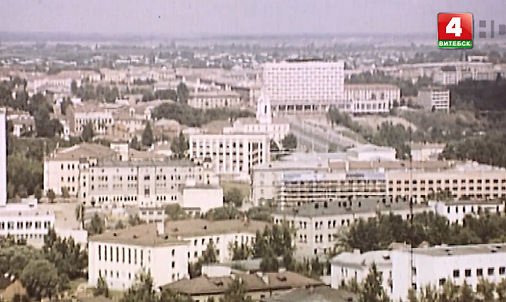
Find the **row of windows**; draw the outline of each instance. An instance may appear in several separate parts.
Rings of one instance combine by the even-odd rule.
[[[445,179],[444,182],[446,184],[458,184],[460,180],[461,185],[462,184],[466,184],[467,183],[472,184],[476,183],[474,179],[469,179],[468,181],[465,179],[453,179],[451,182],[450,179]],[[477,184],[481,184],[483,183],[488,184],[492,183],[497,184],[500,182],[502,183],[506,183],[506,179],[498,180],[500,179],[477,179],[476,182]],[[420,184],[434,184],[434,183],[438,184],[442,184],[443,180],[440,179],[435,181],[433,180],[420,180]],[[404,182],[400,180],[396,180],[395,183],[398,185],[402,184],[409,185],[410,181],[408,180],[404,180]],[[413,179],[412,184],[417,184],[419,180],[414,180]],[[388,184],[393,185],[394,184],[393,180],[390,180]]]
[[[34,221],[36,222],[28,221],[24,222],[20,221],[16,222],[0,222],[0,230],[13,230],[34,229],[48,229],[51,225],[50,221]]]
[[[475,276],[480,277],[484,276],[484,269],[482,268],[478,268],[475,272]],[[495,273],[495,268],[493,267],[489,267],[486,272],[488,276],[493,276]],[[465,269],[464,272],[464,276],[467,277],[472,277],[472,270],[470,269]],[[502,276],[506,274],[506,268],[504,267],[499,267],[498,271],[499,275],[501,275]],[[453,278],[459,278],[461,274],[459,270],[457,269],[453,271]]]

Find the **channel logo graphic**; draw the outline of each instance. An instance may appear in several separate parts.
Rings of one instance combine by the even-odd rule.
[[[473,44],[473,15],[470,13],[438,13],[438,48],[472,48]]]

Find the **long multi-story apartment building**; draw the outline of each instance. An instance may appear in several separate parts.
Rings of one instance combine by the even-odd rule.
[[[378,113],[388,113],[393,107],[395,102],[400,103],[401,96],[399,87],[389,84],[344,84],[344,101],[337,106],[338,109],[348,112],[357,114]]]
[[[170,221],[163,223],[141,225],[120,230],[108,231],[103,234],[91,237],[89,241],[88,282],[90,286],[96,286],[98,278],[103,277],[111,289],[120,290],[127,290],[135,281],[135,276],[141,272],[150,272],[156,287],[188,277],[188,263],[197,262],[211,242],[214,245],[218,261],[222,262],[231,260],[230,247],[235,243],[251,246],[255,240],[257,230],[262,231],[268,223],[263,222],[235,220],[211,221],[196,219],[192,220]]]
[[[217,180],[210,164],[199,161],[177,160],[171,160],[162,156],[146,152],[142,152],[129,149],[127,144],[112,144],[110,148],[95,144],[82,144],[59,150],[44,159],[44,189],[46,193],[50,189],[59,195],[68,192],[69,196],[76,197],[86,205],[99,205],[103,206],[118,205],[137,205],[145,207],[151,207],[169,203],[181,203],[184,189],[187,185],[217,185]]]
[[[327,110],[331,105],[336,105],[344,100],[344,62],[326,62],[311,60],[294,60],[277,63],[267,63],[263,65],[262,76],[263,83],[262,90],[262,95],[270,100],[274,112],[278,114],[285,114],[307,112],[322,112]]]
[[[237,134],[191,134],[189,138],[189,151],[191,159],[204,160],[210,159],[217,174],[231,176],[244,179],[249,179],[249,175],[251,168],[255,165],[267,163],[269,160],[269,148],[270,148],[268,135],[264,134]]]
[[[408,199],[396,199],[380,196],[373,198],[348,198],[331,201],[317,202],[310,204],[305,204],[295,208],[280,210],[271,215],[275,224],[279,224],[286,223],[295,230],[294,240],[296,245],[296,252],[299,257],[313,257],[316,255],[324,255],[333,253],[338,242],[340,233],[347,229],[351,224],[360,219],[366,219],[374,217],[380,214],[387,215],[391,213],[395,215],[399,215],[404,219],[409,219],[411,216],[410,204]],[[413,208],[413,214],[420,213],[431,210],[430,206],[417,204]]]
[[[506,169],[470,162],[436,161],[415,162],[403,161],[344,161],[316,162],[301,166],[295,162],[272,163],[254,168],[252,175],[252,198],[254,203],[262,203],[268,200],[279,202],[285,205],[299,205],[306,202],[319,202],[337,198],[378,196],[383,195],[391,196],[395,198],[400,197],[411,196],[415,202],[427,200],[436,193],[446,191],[455,199],[494,199],[506,196]]]
[[[80,174],[81,183],[79,195],[84,204],[93,205],[138,205],[144,207],[153,207],[170,203],[182,203],[183,190],[187,183],[191,182],[201,184],[214,184],[218,181],[213,178],[214,174],[202,164],[197,163],[186,160],[129,161],[116,161],[100,161],[93,165],[82,163]]]

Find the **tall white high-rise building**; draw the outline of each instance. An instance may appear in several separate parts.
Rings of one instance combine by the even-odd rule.
[[[6,155],[7,157],[6,150],[6,108],[0,108],[0,207],[5,206],[7,202],[7,184]]]
[[[326,111],[332,105],[336,106],[344,100],[344,62],[327,62],[312,60],[292,60],[290,61],[275,63],[267,63],[263,65],[263,76],[262,95],[270,100],[273,112],[278,112],[284,114],[306,112],[319,112]]]

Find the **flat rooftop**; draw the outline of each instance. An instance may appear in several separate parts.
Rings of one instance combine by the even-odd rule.
[[[417,248],[413,249],[413,253],[415,254],[438,257],[458,256],[471,255],[481,255],[486,256],[495,253],[506,253],[506,243],[500,243],[498,244],[485,244],[471,245],[449,246],[442,246],[421,248]],[[409,250],[404,250],[403,252],[409,253]]]

